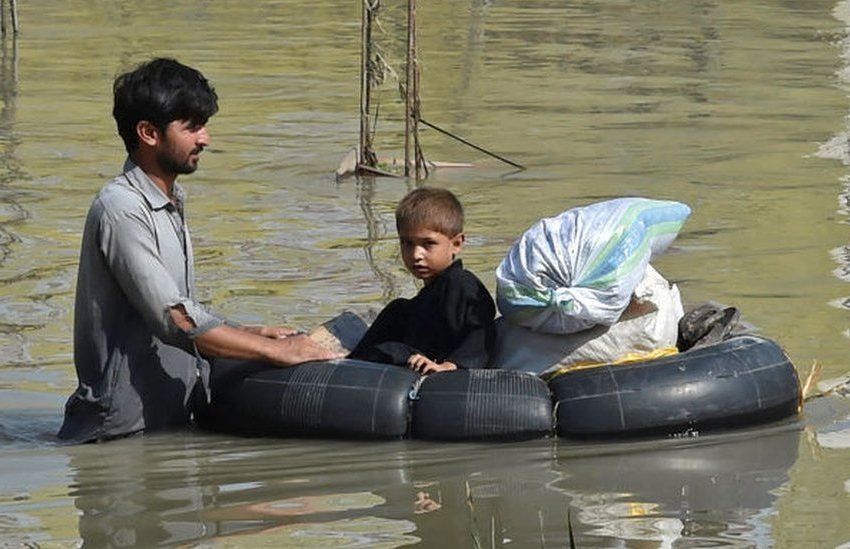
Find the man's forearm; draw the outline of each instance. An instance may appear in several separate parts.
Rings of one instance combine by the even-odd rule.
[[[268,347],[271,340],[251,331],[226,325],[222,325],[209,330],[196,338],[194,342],[199,351],[205,356],[264,361],[271,361],[271,353]]]
[[[195,343],[199,351],[205,356],[263,361],[280,366],[290,366],[309,361],[341,358],[341,354],[332,351],[321,346],[303,334],[286,337],[267,337],[229,326],[223,325],[209,330],[195,339]]]
[[[257,330],[235,328],[225,324],[210,329],[194,338],[195,347],[206,357],[216,357],[263,361],[282,366],[289,366],[312,360],[324,360],[341,358],[341,354],[333,352],[321,346],[304,335],[300,335],[288,328],[261,328]],[[180,329],[188,333],[194,326],[192,320],[180,306],[170,310],[171,319]]]

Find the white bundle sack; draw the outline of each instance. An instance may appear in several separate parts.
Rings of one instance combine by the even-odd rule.
[[[612,325],[621,317],[650,260],[667,249],[692,211],[687,205],[677,202],[631,197],[610,200],[570,209],[555,217],[542,219],[528,229],[512,247],[497,269],[497,302],[502,315],[512,322],[539,332],[564,334],[582,331],[597,325]]]
[[[679,291],[675,284],[671,284],[651,266],[647,265],[645,275],[636,287],[630,303],[617,322],[610,326],[599,325],[584,331],[568,334],[549,334],[536,332],[528,328],[514,324],[503,317],[497,318],[497,340],[494,367],[543,375],[577,363],[605,363],[614,362],[631,353],[645,354],[660,349],[676,345],[679,319],[683,316],[683,308]]]

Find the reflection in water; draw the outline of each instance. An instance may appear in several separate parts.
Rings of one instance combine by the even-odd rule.
[[[2,36],[2,59],[0,59],[0,96],[2,103],[0,110],[0,202],[4,210],[0,215],[0,264],[6,259],[10,252],[10,245],[18,239],[8,227],[28,218],[27,212],[15,199],[14,195],[8,184],[22,177],[20,163],[15,156],[15,151],[20,141],[13,133],[16,111],[16,100],[18,92],[17,57],[17,34],[9,38]]]
[[[382,302],[388,302],[398,296],[398,288],[394,277],[383,268],[375,257],[374,252],[384,233],[383,226],[375,212],[373,203],[375,178],[370,176],[360,176],[356,178],[358,201],[365,220],[367,235],[367,242],[364,248],[367,263],[377,278],[382,289]]]
[[[518,444],[441,446],[415,442],[365,443],[300,440],[270,441],[234,441],[212,436],[170,435],[139,437],[113,443],[110,447],[88,446],[68,449],[74,474],[71,495],[79,512],[79,533],[86,547],[107,547],[194,544],[206,540],[203,547],[308,544],[354,547],[394,547],[422,541],[426,546],[513,546],[566,547],[568,510],[579,547],[608,547],[633,541],[655,541],[668,548],[676,543],[764,545],[772,538],[768,518],[796,457],[800,432],[787,429],[728,438],[615,445],[582,446],[566,441],[540,441]]]
[[[367,466],[344,463],[327,471],[318,465],[328,443],[261,441],[254,444],[201,437],[163,435],[132,438],[113,444],[107,453],[97,446],[72,448],[71,469],[76,471],[71,493],[80,512],[79,531],[85,546],[106,547],[172,545],[215,539],[222,545],[241,544],[256,546],[257,541],[272,540],[281,547],[298,540],[324,546],[331,542],[347,547],[395,546],[416,540],[405,535],[414,528],[407,521],[383,517],[376,510],[385,505],[385,498],[369,491],[377,486],[398,483],[403,472],[392,467],[370,470],[375,464],[370,460]],[[337,454],[340,460],[364,460],[363,452],[344,452]]]
[[[555,485],[570,496],[579,521],[592,528],[585,534],[603,544],[603,540],[650,540],[659,542],[662,548],[685,542],[702,545],[737,544],[761,547],[771,545],[772,535],[769,519],[780,489],[787,481],[789,471],[796,461],[800,435],[799,431],[787,429],[772,433],[765,432],[758,436],[743,434],[732,435],[738,440],[698,442],[673,450],[650,450],[635,454],[625,454],[604,459],[587,459],[566,463],[569,478]]]
[[[19,203],[16,190],[10,185],[22,178],[23,173],[20,162],[16,156],[16,150],[20,142],[14,131],[18,90],[18,37],[17,32],[9,36],[3,34],[0,55],[0,97],[2,104],[0,111],[0,268],[4,265],[9,257],[13,245],[21,240],[12,228],[29,218],[29,212]],[[21,333],[21,324],[36,326],[44,325],[41,318],[29,322],[26,317],[33,316],[33,309],[39,309],[38,305],[32,308],[30,299],[21,304],[21,296],[7,297],[8,292],[1,292],[0,301],[0,353],[3,357],[4,362],[12,364],[27,364],[32,359],[27,355],[25,338]],[[17,276],[8,277],[5,273],[0,277],[0,285],[7,286],[15,283]]]
[[[469,21],[465,44],[462,50],[462,56],[459,74],[460,80],[455,91],[451,96],[454,103],[453,110],[456,114],[452,124],[460,124],[465,123],[476,109],[477,105],[474,101],[468,102],[470,98],[469,92],[474,78],[481,64],[482,49],[485,36],[485,21],[490,0],[471,0],[469,15]]]
[[[837,73],[844,86],[850,85],[850,2],[843,0],[838,2],[833,11],[833,16],[845,25],[845,35],[840,43],[842,67]],[[838,160],[845,166],[850,166],[850,115],[845,115],[845,123],[843,128],[818,150],[818,156]],[[831,254],[838,266],[833,272],[836,277],[845,282],[850,282],[850,243],[831,250]],[[843,223],[850,224],[850,175],[846,174],[841,178],[841,190],[838,195],[838,211],[843,217]],[[831,301],[832,305],[850,311],[850,297],[839,297]],[[844,336],[850,338],[850,329],[844,329]]]

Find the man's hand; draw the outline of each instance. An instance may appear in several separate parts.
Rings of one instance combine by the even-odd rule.
[[[290,329],[268,329],[261,331],[241,329],[225,325],[221,325],[207,331],[196,338],[195,343],[199,351],[207,357],[216,357],[255,360],[270,362],[279,366],[289,366],[313,360],[328,360],[344,358],[345,354],[333,351],[319,345],[307,336]]]
[[[269,360],[280,366],[290,366],[304,362],[316,360],[328,360],[344,358],[346,354],[330,350],[320,345],[304,334],[299,334],[285,336],[281,338],[268,340],[270,347],[270,353]]]
[[[413,354],[408,359],[407,364],[409,368],[421,374],[426,374],[435,372],[456,370],[457,366],[453,363],[449,362],[437,363],[420,354]]]
[[[241,329],[260,336],[275,339],[284,339],[284,338],[303,333],[301,331],[291,327],[285,326],[242,326]]]

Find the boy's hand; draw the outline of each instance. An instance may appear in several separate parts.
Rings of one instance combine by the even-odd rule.
[[[408,367],[413,370],[421,374],[426,374],[435,372],[456,370],[457,366],[453,363],[449,362],[437,363],[420,354],[414,354],[409,357],[408,362]]]

